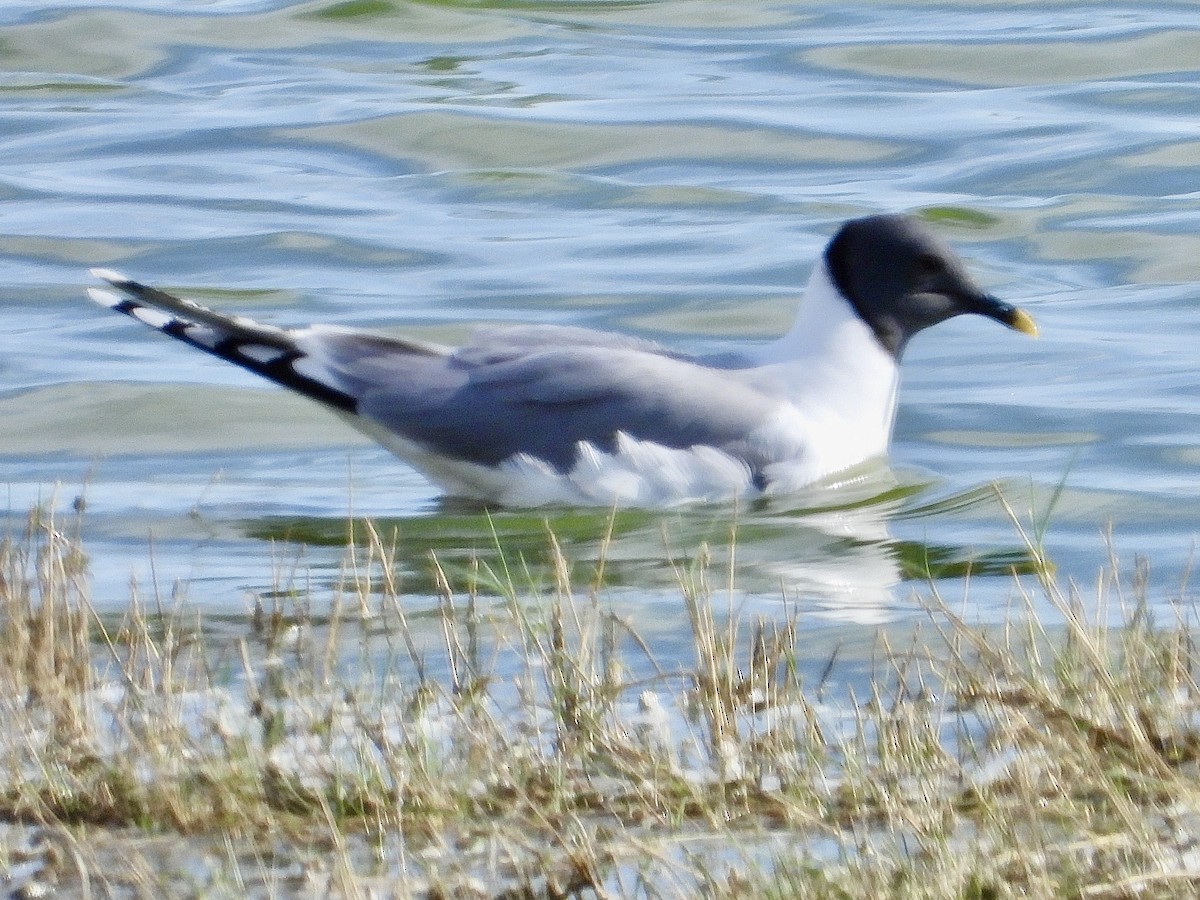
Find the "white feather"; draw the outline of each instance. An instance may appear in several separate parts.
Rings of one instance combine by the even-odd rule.
[[[131,314],[138,320],[151,327],[160,330],[170,324],[174,319],[174,317],[158,310],[147,307],[136,307],[131,310]]]
[[[102,306],[110,308],[114,308],[121,303],[124,302],[124,298],[111,291],[97,288],[87,288],[87,295],[92,301]]]
[[[208,325],[190,324],[183,330],[188,338],[196,343],[209,348],[215,348],[218,343],[229,335],[217,331]]]
[[[105,268],[92,268],[89,273],[95,278],[112,283],[119,283],[131,281],[125,274],[114,270]]]
[[[236,351],[237,355],[251,359],[261,364],[269,364],[283,357],[286,353],[278,348],[255,344],[243,344],[238,346]]]

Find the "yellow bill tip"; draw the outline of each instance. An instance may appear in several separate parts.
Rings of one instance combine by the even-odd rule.
[[[1036,323],[1030,315],[1023,310],[1017,309],[1014,314],[1010,323],[1011,328],[1035,338],[1039,337],[1039,329]]]

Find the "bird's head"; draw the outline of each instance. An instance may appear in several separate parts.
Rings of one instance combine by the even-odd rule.
[[[891,354],[899,359],[909,339],[922,330],[957,315],[971,313],[982,315],[1029,335],[1037,336],[1037,326],[1026,312],[987,293],[972,280],[958,255],[918,219],[904,215],[878,215],[848,221],[833,239],[826,252],[826,264],[836,286]]]

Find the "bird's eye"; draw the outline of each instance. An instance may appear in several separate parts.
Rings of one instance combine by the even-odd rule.
[[[922,279],[927,279],[941,275],[946,271],[946,265],[943,259],[936,255],[932,254],[922,254],[917,258],[916,267],[916,272],[918,277]]]

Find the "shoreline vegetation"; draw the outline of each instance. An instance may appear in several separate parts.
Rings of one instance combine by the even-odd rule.
[[[211,628],[184,599],[134,590],[124,616],[100,616],[89,601],[87,557],[76,518],[64,523],[38,508],[24,532],[0,543],[0,868],[6,893],[19,897],[753,897],[1186,897],[1200,887],[1200,711],[1194,605],[1182,597],[1170,622],[1151,615],[1149,572],[1139,564],[1126,581],[1115,558],[1090,588],[1059,583],[1037,540],[1012,519],[1034,565],[1013,579],[1013,607],[1001,626],[970,625],[930,587],[919,588],[929,615],[900,645],[881,630],[867,687],[831,700],[824,679],[838,660],[802,665],[803,629],[785,603],[773,621],[739,615],[729,574],[710,564],[706,547],[673,562],[694,652],[690,665],[662,667],[648,642],[605,603],[604,558],[581,576],[548,532],[546,579],[498,547],[497,562],[448,572],[430,555],[440,609],[419,624],[407,615],[392,573],[396,539],[367,524],[356,528],[334,589],[313,589],[292,571],[257,601],[240,632]]]

